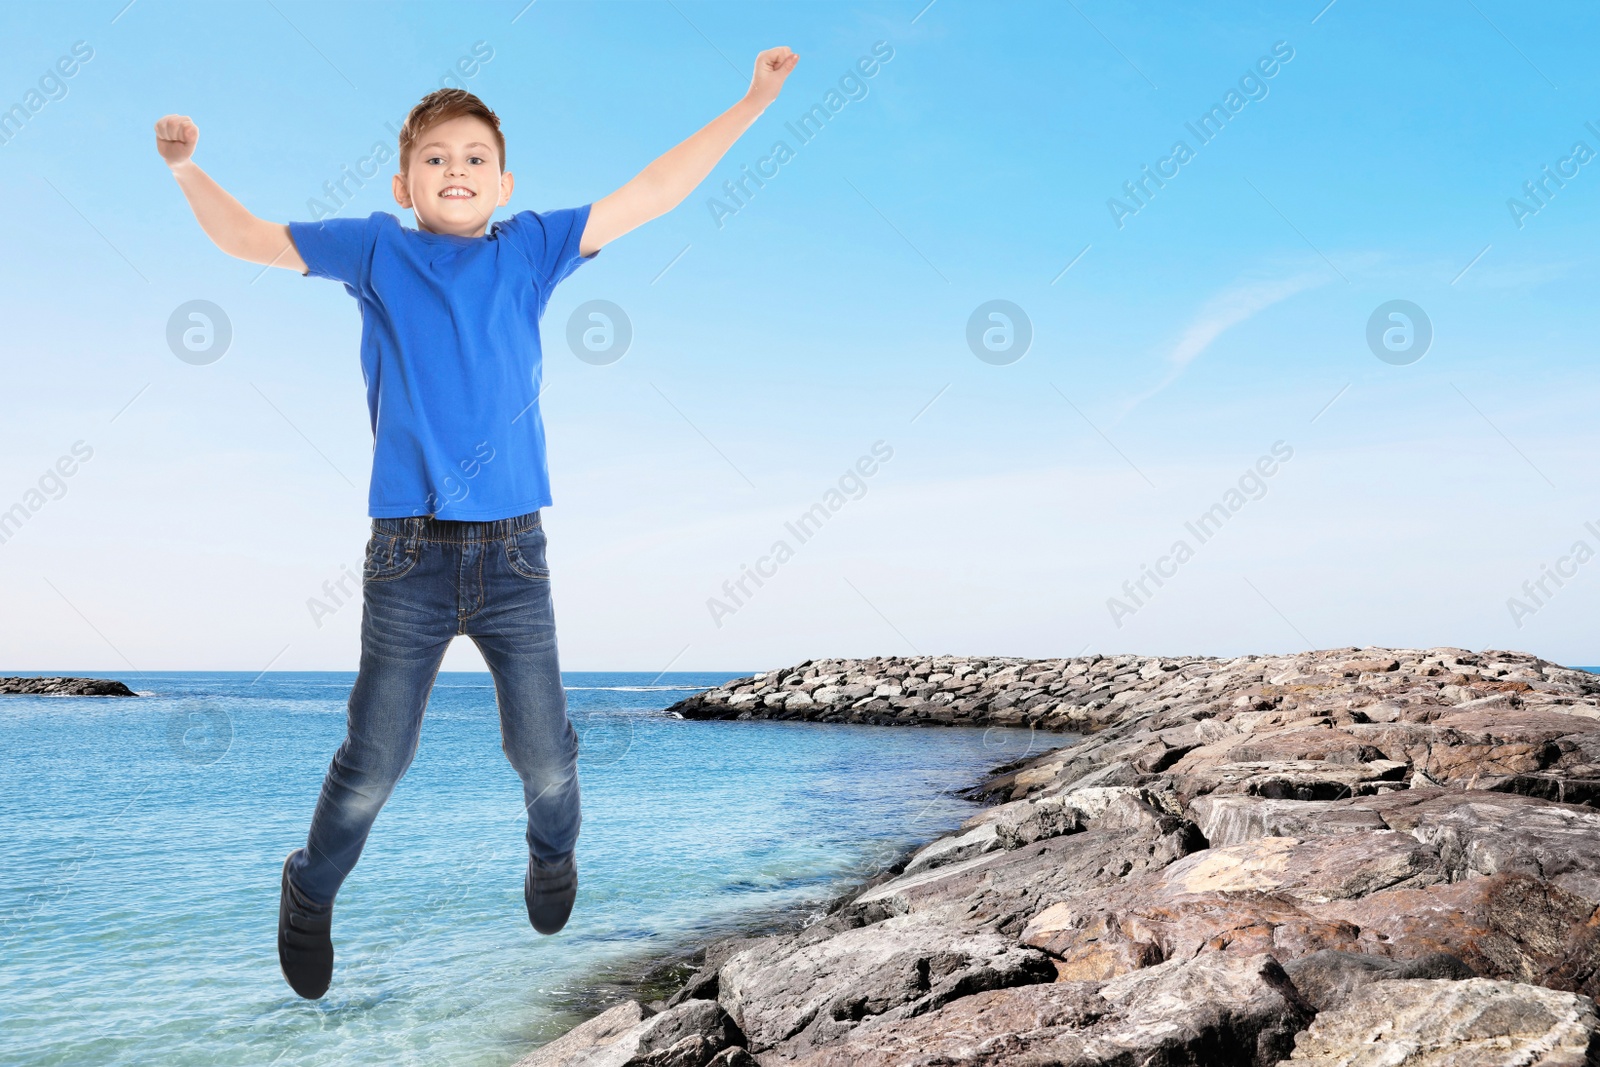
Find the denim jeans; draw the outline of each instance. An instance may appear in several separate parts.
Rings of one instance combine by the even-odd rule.
[[[545,538],[538,511],[520,517],[489,522],[455,522],[426,517],[373,520],[364,567],[360,669],[348,702],[347,736],[335,754],[321,788],[305,847],[292,855],[288,873],[295,887],[314,904],[331,905],[341,884],[357,862],[375,818],[416,754],[424,710],[446,649],[455,635],[467,635],[477,645],[492,675],[500,717],[503,748],[524,786],[529,854],[544,863],[561,862],[573,853],[581,824],[577,733],[569,720],[559,669]]]

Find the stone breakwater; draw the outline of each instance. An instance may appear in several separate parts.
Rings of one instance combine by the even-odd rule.
[[[860,721],[1054,722],[1093,732],[1084,740],[999,769],[970,793],[997,802],[845,896],[804,929],[710,944],[690,980],[667,1000],[618,1004],[526,1058],[520,1067],[824,1065],[1277,1065],[1600,1065],[1600,785],[1600,678],[1519,653],[1367,648],[1236,659],[909,660],[825,661],[736,682],[681,712]],[[938,701],[959,662],[984,679],[954,701]]]
[[[1043,661],[1012,658],[938,657],[808,661],[800,665],[733,680],[680,701],[667,711],[688,719],[790,719],[881,724],[1037,727],[1049,731],[1076,731],[1091,727],[1098,719],[1097,713],[1129,692],[1147,689],[1183,665],[1210,661],[1187,659],[1162,660],[1135,656],[1095,657]]]
[[[121,696],[132,697],[138,695],[123,683],[115,680],[59,677],[44,678],[26,677],[0,677],[0,695],[63,695],[86,696]]]

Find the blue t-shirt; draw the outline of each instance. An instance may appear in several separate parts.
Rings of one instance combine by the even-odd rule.
[[[428,515],[450,520],[485,521],[526,514],[551,504],[543,425],[538,400],[543,375],[539,322],[554,286],[585,261],[578,249],[591,207],[543,212],[524,211],[493,224],[483,237],[459,237],[404,228],[395,216],[380,211],[364,218],[289,224],[291,237],[310,274],[342,282],[360,306],[362,317],[361,359],[375,444],[369,495],[369,514],[376,519]]]

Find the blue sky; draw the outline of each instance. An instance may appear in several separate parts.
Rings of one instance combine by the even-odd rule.
[[[543,324],[554,506],[547,515],[565,665],[577,669],[757,669],[819,655],[936,652],[1069,656],[1083,651],[1223,654],[1371,644],[1520,647],[1566,663],[1600,663],[1592,628],[1600,571],[1575,545],[1600,549],[1595,467],[1595,224],[1600,162],[1576,162],[1575,143],[1600,153],[1600,106],[1591,52],[1600,12],[1577,2],[1523,7],[1498,0],[1382,5],[1363,0],[1193,8],[1105,3],[806,3],[204,4],[116,0],[0,11],[0,106],[44,101],[2,146],[8,254],[0,265],[7,417],[0,424],[0,506],[39,504],[0,547],[1,669],[353,668],[360,609],[322,590],[361,562],[371,442],[357,357],[358,311],[339,285],[229,260],[207,242],[153,148],[151,126],[163,113],[190,113],[202,131],[196,160],[258,216],[298,220],[473,48],[493,54],[462,81],[502,115],[519,210],[572,206],[601,197],[740,96],[757,50],[786,43],[803,56],[783,95],[682,208],[608,248],[558,289]],[[724,591],[880,440],[894,452],[818,532],[737,604]],[[1025,357],[1002,366],[977,359],[965,336],[975,308],[997,298],[1021,307],[1034,334]],[[191,299],[221,306],[234,334],[220,361],[192,366],[167,347],[167,319]],[[591,299],[623,307],[634,341],[610,366],[580,361],[565,342],[569,318]],[[1434,334],[1423,358],[1396,366],[1368,348],[1368,318],[1393,299],[1420,306]],[[882,41],[892,56],[807,144],[787,130]],[[1184,525],[1220,502],[1279,441],[1292,453],[1203,545]],[[721,226],[708,201],[782,139],[794,156]],[[1123,190],[1182,141],[1189,157],[1139,206]],[[396,212],[385,174],[357,189],[340,213]],[[1237,109],[1205,144],[1188,127],[1233,92]],[[57,483],[46,475],[81,440],[94,454]],[[46,77],[82,41],[93,55],[57,84]],[[446,667],[476,667],[471,644],[457,641]],[[1160,564],[1184,540],[1193,558]]]

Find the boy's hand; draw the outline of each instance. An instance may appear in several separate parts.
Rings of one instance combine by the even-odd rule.
[[[754,74],[747,98],[763,109],[776,99],[786,79],[797,63],[799,56],[786,46],[780,46],[760,52],[756,60]]]
[[[191,158],[198,141],[198,128],[187,115],[167,115],[155,124],[158,151],[169,167],[185,162]]]
[[[198,141],[198,128],[187,115],[169,115],[158,120],[154,127],[159,152],[188,201],[206,235],[226,254],[255,263],[306,272],[307,267],[294,245],[287,225],[267,222],[254,216],[191,160]]]
[[[590,256],[613,240],[676,207],[699,185],[744,131],[755,122],[765,108],[774,101],[799,58],[790,48],[780,46],[759,53],[751,85],[746,97],[685,140],[661,156],[622,187],[592,204],[580,242],[580,254]]]

